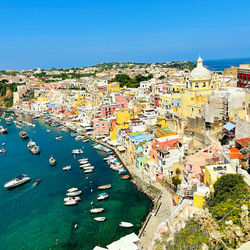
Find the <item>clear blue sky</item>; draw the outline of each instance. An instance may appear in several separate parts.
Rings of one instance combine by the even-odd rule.
[[[82,66],[111,61],[128,61],[145,62],[179,60],[195,60],[199,53],[205,59],[237,58],[250,56],[250,25],[249,20],[250,0],[209,0],[205,1],[197,0],[114,0],[24,0],[0,0],[0,69],[42,68]]]

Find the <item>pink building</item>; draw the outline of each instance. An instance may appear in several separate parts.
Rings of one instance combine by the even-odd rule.
[[[93,125],[94,127],[94,134],[95,138],[97,136],[104,136],[109,135],[109,125],[107,120],[99,119],[94,119]]]
[[[117,108],[119,108],[119,104],[107,104],[109,105],[104,105],[100,107],[101,115],[102,118],[106,118],[113,115]]]
[[[115,98],[115,103],[119,104],[120,106],[120,108],[127,108],[129,100],[129,97],[127,96],[120,95],[116,95]]]

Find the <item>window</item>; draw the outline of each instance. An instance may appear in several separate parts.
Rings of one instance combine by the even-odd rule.
[[[196,81],[195,88],[198,88],[199,86],[198,81],[197,83]]]
[[[206,87],[206,82],[203,82],[203,87]]]

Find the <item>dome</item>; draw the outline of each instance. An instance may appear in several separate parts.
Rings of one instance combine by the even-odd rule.
[[[200,56],[197,61],[197,67],[192,70],[190,76],[191,81],[193,79],[210,79],[211,77],[210,71],[203,66],[203,62],[201,58]]]

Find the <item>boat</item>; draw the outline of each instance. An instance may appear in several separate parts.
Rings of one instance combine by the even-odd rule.
[[[94,170],[94,166],[89,166],[85,167],[80,167],[83,168],[85,170]]]
[[[52,131],[50,130],[46,130],[48,133]]]
[[[129,175],[125,175],[121,177],[123,178],[121,179],[125,180],[130,178],[130,176]]]
[[[83,154],[83,150],[81,149],[73,149],[72,152],[72,154],[79,155],[79,154]]]
[[[19,133],[20,138],[24,139],[28,139],[29,137],[27,133],[28,132],[22,131]]]
[[[104,212],[104,208],[94,208],[90,210],[90,214],[91,213],[93,214],[100,213]]]
[[[59,136],[54,139],[58,140],[61,140],[63,137],[64,136]]]
[[[88,174],[93,172],[93,170],[91,169],[87,169],[89,170],[85,170],[84,173],[84,174]]]
[[[63,170],[66,171],[71,170],[71,166],[67,166],[63,167]]]
[[[8,121],[7,120],[6,125],[10,126],[12,124],[10,123],[12,122]]]
[[[122,169],[119,169],[119,173],[120,175],[127,174],[127,172],[124,168],[120,168]]]
[[[0,133],[3,134],[7,134],[8,133],[8,129],[1,126],[0,129]]]
[[[98,186],[98,190],[102,190],[109,189],[112,187],[111,184],[107,184],[107,185]]]
[[[0,153],[6,153],[8,151],[6,149],[2,148],[1,150],[0,148]]]
[[[106,199],[110,196],[107,194],[107,193],[102,195],[98,195],[97,200],[101,201],[102,200]]]
[[[51,166],[55,166],[56,165],[56,161],[52,155],[49,159],[49,163]]]
[[[87,167],[92,165],[89,163],[83,163],[85,164],[80,163],[80,168],[82,168]]]
[[[94,220],[100,222],[102,222],[106,220],[106,217],[95,217]]]
[[[72,197],[77,196],[82,194],[82,191],[80,190],[73,192],[69,192],[65,195]]]
[[[77,197],[68,197],[64,198],[64,202],[67,202],[73,200],[78,202],[82,199],[81,198],[76,196]]]
[[[40,182],[40,179],[37,179],[36,182],[33,183],[33,186],[37,186]]]
[[[74,137],[78,136],[79,134],[75,132],[71,132],[71,136]]]
[[[68,189],[67,192],[73,192],[78,191],[78,188],[73,188],[75,187]]]
[[[79,135],[75,137],[76,142],[77,141],[85,139],[84,138],[84,136]]]
[[[14,188],[23,184],[29,181],[30,181],[31,178],[30,177],[26,177],[28,176],[24,174],[23,175],[16,177],[10,181],[5,184],[4,187],[4,188],[11,189],[9,188]]]
[[[38,115],[35,115],[31,118],[36,119],[38,119],[42,116]]]
[[[126,222],[122,222],[118,225],[121,227],[128,228],[132,228],[134,225],[132,223]]]
[[[40,147],[36,145],[36,143],[31,140],[30,140],[28,144],[27,145],[27,146],[31,153],[35,154],[39,154],[40,152]]]
[[[77,201],[75,200],[71,200],[64,203],[66,206],[72,206],[77,204]]]
[[[88,161],[88,158],[81,158],[83,159],[79,159],[78,162],[83,161]]]
[[[85,143],[91,141],[89,139],[85,139],[81,142]]]

